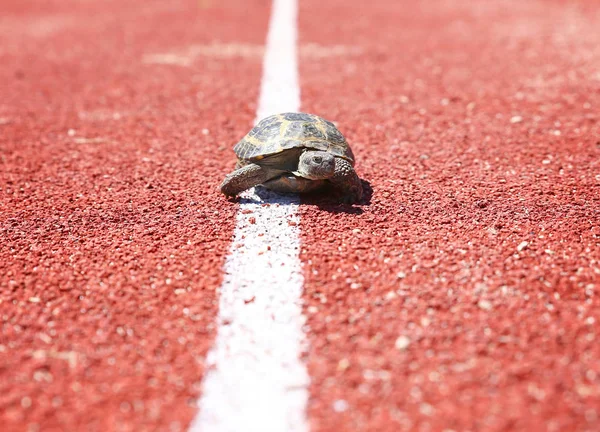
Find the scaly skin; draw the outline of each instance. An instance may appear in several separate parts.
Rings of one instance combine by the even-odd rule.
[[[343,201],[346,203],[353,203],[359,201],[362,197],[363,193],[362,184],[351,163],[343,158],[336,158],[335,163],[335,170],[334,175],[330,180],[335,186],[335,187],[343,192]]]
[[[220,187],[221,192],[227,196],[235,196],[245,190],[265,182],[281,174],[284,171],[264,167],[254,164],[248,164],[234,171],[226,176]]]

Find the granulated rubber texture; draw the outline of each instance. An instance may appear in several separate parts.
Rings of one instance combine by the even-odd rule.
[[[303,108],[336,122],[356,153],[358,174],[371,185],[372,194],[362,206],[335,205],[325,196],[307,199],[300,208],[310,349],[306,357],[312,379],[309,415],[313,431],[516,431],[600,430],[600,306],[598,298],[600,266],[600,67],[600,6],[594,1],[374,1],[364,1],[301,1],[300,32],[302,43],[331,47],[331,57],[301,62]]]
[[[300,56],[303,109],[336,121],[357,155],[357,171],[365,180],[365,202],[359,206],[337,205],[325,193],[305,200],[301,208],[309,350],[306,356],[312,381],[308,415],[313,431],[482,430],[599,430],[600,372],[598,279],[600,272],[600,151],[599,6],[591,0],[470,1],[327,1],[300,1]],[[229,248],[237,207],[216,191],[225,174],[233,168],[232,145],[248,131],[255,114],[270,1],[145,1],[5,0],[0,9],[0,424],[8,431],[104,431],[185,430],[195,413],[206,353],[214,338],[217,297],[224,257]]]
[[[217,191],[225,173],[233,168],[232,145],[251,128],[255,114],[262,67],[260,55],[248,55],[248,48],[264,44],[270,5],[255,1],[54,1],[10,0],[0,4],[0,317],[0,422],[2,431],[184,431],[195,413],[206,353],[213,341],[217,308],[215,291],[222,281],[222,268],[233,231],[236,207]],[[216,43],[231,47],[226,55],[211,55],[206,48]]]

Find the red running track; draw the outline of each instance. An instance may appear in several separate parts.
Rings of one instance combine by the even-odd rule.
[[[62,1],[44,2],[16,0],[0,5],[0,147],[1,151],[0,252],[0,313],[3,322],[0,345],[0,423],[3,431],[101,431],[184,430],[194,416],[205,355],[214,338],[216,309],[215,289],[220,285],[222,263],[231,243],[236,207],[214,191],[231,164],[231,143],[246,132],[254,119],[262,68],[260,56],[190,58],[193,49],[213,43],[264,44],[270,11],[267,2],[227,1],[216,4],[181,1]],[[192,59],[191,67],[148,63],[147,56],[165,53]]]
[[[600,121],[600,5],[594,2],[523,1],[454,1],[404,2],[372,1],[365,8],[360,2],[308,0],[301,2],[300,33],[303,42],[356,47],[357,55],[300,63],[304,109],[337,120],[356,152],[361,173],[372,184],[372,201],[358,212],[317,202],[302,208],[303,260],[306,264],[306,297],[310,328],[309,371],[313,379],[310,415],[315,431],[365,430],[476,431],[591,431],[600,429]]]
[[[300,1],[302,108],[337,121],[359,157],[358,170],[373,189],[369,202],[355,208],[332,204],[324,197],[307,198],[301,210],[310,349],[306,359],[312,379],[308,416],[314,431],[481,430],[596,430],[600,428],[600,350],[599,346],[600,202],[600,33],[596,30],[600,9],[593,1],[459,1],[400,2]],[[195,413],[204,357],[214,338],[215,296],[233,228],[235,207],[214,190],[234,161],[230,146],[246,132],[254,117],[261,72],[260,45],[264,44],[269,12],[269,1],[160,1],[105,2],[10,0],[0,5],[0,316],[0,422],[8,430],[185,430]]]

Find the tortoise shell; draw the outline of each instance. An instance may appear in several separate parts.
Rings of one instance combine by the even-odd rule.
[[[243,138],[234,147],[234,151],[238,158],[243,161],[255,162],[270,156],[280,154],[289,150],[298,149],[311,149],[325,151],[347,160],[353,165],[355,160],[354,156],[344,137],[333,123],[316,115],[304,113],[281,113],[264,118]]]

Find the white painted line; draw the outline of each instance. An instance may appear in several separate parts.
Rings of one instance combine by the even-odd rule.
[[[300,93],[297,58],[297,0],[273,0],[272,13],[270,22],[264,61],[261,91],[258,105],[256,122],[263,118],[273,114],[289,111],[298,111],[300,107]]]
[[[297,213],[298,198],[281,196],[273,193],[262,193],[260,198],[253,189],[244,194],[238,215],[232,248],[225,264],[224,279],[220,292],[219,326],[214,347],[207,356],[208,369],[203,383],[199,414],[190,427],[191,432],[307,432],[308,428],[305,411],[308,399],[309,376],[300,355],[305,348],[301,300],[303,277],[299,256],[300,246],[299,217]],[[297,0],[274,0],[265,54],[262,84],[256,122],[273,113],[300,110],[297,58]],[[270,206],[261,206],[266,200]]]

